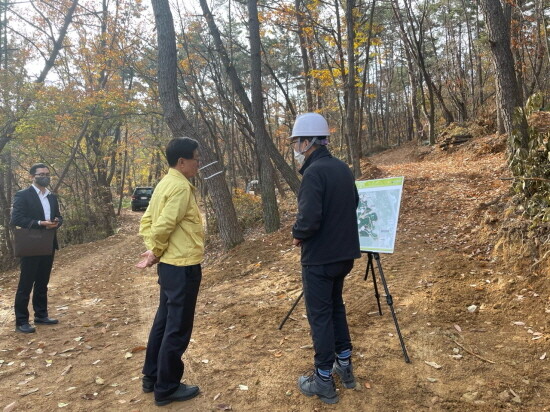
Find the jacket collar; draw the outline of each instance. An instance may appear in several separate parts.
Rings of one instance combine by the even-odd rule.
[[[324,157],[332,157],[332,156],[326,146],[322,145],[314,151],[311,154],[306,160],[303,165],[299,171],[300,174],[303,175],[305,171],[311,164],[312,163],[317,160]]]
[[[168,173],[168,175],[172,176],[184,181],[194,190],[196,189],[194,185],[189,181],[187,177],[177,170],[173,168],[169,168]]]
[[[33,184],[31,184],[31,187],[35,190],[38,195],[42,193],[41,192],[39,188]],[[45,190],[44,195],[47,196],[51,193],[48,188],[45,188]]]

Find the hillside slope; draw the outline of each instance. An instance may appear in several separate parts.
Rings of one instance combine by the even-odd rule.
[[[406,365],[385,299],[381,298],[383,316],[379,317],[371,279],[364,281],[366,258],[357,261],[344,289],[353,343],[356,374],[360,384],[356,390],[340,389],[339,411],[409,411],[413,410],[488,411],[502,410],[549,411],[548,336],[549,288],[537,272],[516,272],[491,254],[492,245],[481,245],[472,218],[481,212],[479,207],[508,192],[509,182],[500,178],[506,175],[504,154],[485,150],[486,141],[480,140],[449,155],[408,145],[369,158],[383,176],[406,176],[395,253],[380,258],[412,363]],[[67,247],[58,254],[50,286],[51,314],[62,322],[54,327],[39,327],[36,334],[26,336],[13,333],[12,301],[17,279],[16,271],[0,273],[0,409],[15,402],[15,410],[130,411],[156,411],[151,394],[142,394],[140,376],[147,336],[159,295],[154,269],[141,272],[134,268],[143,245],[136,234],[140,214],[126,212],[120,232],[110,238],[90,244]],[[281,332],[276,328],[301,290],[299,251],[291,247],[289,216],[283,229],[272,235],[253,232],[246,242],[225,255],[213,250],[205,263],[192,343],[184,357],[186,382],[201,385],[201,394],[193,400],[164,408],[199,412],[221,410],[248,411],[320,411],[336,409],[300,394],[295,379],[311,368],[313,352],[303,303],[299,304]],[[439,364],[439,370],[425,362]],[[474,313],[467,309],[476,304]]]

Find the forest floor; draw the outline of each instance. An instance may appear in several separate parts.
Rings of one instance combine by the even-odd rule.
[[[405,362],[386,299],[381,297],[383,316],[378,315],[371,278],[364,282],[366,259],[358,260],[345,285],[345,297],[354,349],[353,357],[358,386],[353,390],[343,389],[338,380],[340,403],[332,406],[301,395],[296,385],[297,376],[311,370],[313,354],[303,301],[299,304],[281,332],[277,327],[301,291],[299,251],[291,246],[290,229],[294,210],[284,212],[284,228],[267,236],[258,229],[248,234],[247,241],[226,254],[212,247],[205,261],[192,341],[185,355],[185,382],[200,385],[201,393],[196,399],[167,406],[165,410],[208,411],[449,411],[550,411],[549,284],[527,254],[525,267],[511,265],[492,253],[491,218],[482,219],[488,204],[509,192],[504,152],[493,153],[490,138],[479,138],[450,154],[409,145],[370,157],[365,177],[370,177],[369,168],[384,176],[406,176],[395,253],[380,257],[411,363]],[[37,333],[29,335],[15,334],[12,301],[18,277],[16,269],[0,273],[0,410],[37,411],[154,411],[153,395],[141,392],[141,370],[147,338],[157,304],[158,287],[154,268],[142,271],[134,268],[144,247],[137,233],[140,213],[124,212],[118,234],[94,243],[66,247],[57,254],[50,284],[50,316],[60,319],[58,326],[37,326]]]

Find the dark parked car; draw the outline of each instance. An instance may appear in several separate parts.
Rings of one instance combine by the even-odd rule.
[[[146,209],[149,204],[153,191],[153,187],[137,187],[134,191],[132,197],[131,203],[131,207],[132,211],[136,211],[140,209]]]

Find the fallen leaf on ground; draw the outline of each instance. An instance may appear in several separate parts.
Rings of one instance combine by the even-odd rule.
[[[219,404],[221,405],[217,405],[217,409],[225,411],[229,411],[233,409],[232,408],[230,405],[223,404]]]
[[[462,330],[460,326],[456,324],[455,323],[454,327],[458,332],[462,332]]]
[[[10,412],[14,410],[16,406],[17,402],[15,401],[4,407],[3,412]]]
[[[221,395],[221,393],[217,393],[214,397],[213,400],[216,401]]]
[[[546,352],[538,359],[543,360],[546,358],[547,354]]]
[[[20,394],[20,396],[26,396],[33,393],[37,392],[40,389],[38,388],[35,388],[31,389],[27,391]]]
[[[245,391],[243,390],[247,390],[249,389],[248,386],[244,385],[239,385],[239,387],[238,385],[239,389]]]
[[[100,377],[96,377],[95,382],[96,384],[103,385],[104,383],[104,379],[103,379]]]
[[[133,356],[132,353],[128,352],[126,352],[125,357],[127,359],[131,358]]]
[[[369,382],[365,382],[364,384],[365,388],[370,389],[371,389],[371,386]]]
[[[68,403],[59,402],[58,405],[59,408],[63,408],[69,405]]]
[[[144,346],[136,346],[138,347],[134,347],[131,351],[131,353],[135,353],[141,351],[146,350],[146,347]]]
[[[441,369],[442,367],[442,366],[436,363],[437,362],[425,361],[426,364],[436,369]]]
[[[67,374],[72,368],[72,365],[71,364],[69,365],[65,368],[64,369],[61,373],[62,376]]]

